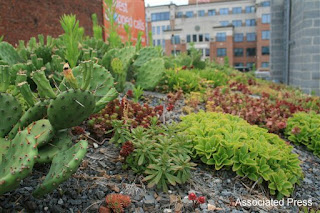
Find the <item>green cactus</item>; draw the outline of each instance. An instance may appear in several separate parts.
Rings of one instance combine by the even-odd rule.
[[[36,140],[32,134],[29,134],[27,130],[18,133],[14,139],[11,142],[6,154],[2,156],[2,161],[0,165],[0,195],[1,195],[18,187],[21,180],[29,175],[32,171],[35,161],[38,154],[38,150],[36,146]]]
[[[35,68],[36,70],[40,70],[44,65],[44,62],[42,58],[38,58],[36,54],[31,54],[31,62]]]
[[[5,65],[1,65],[0,68],[0,92],[6,92],[6,91],[8,88],[10,84],[10,79],[9,66]]]
[[[72,146],[72,142],[71,137],[68,132],[69,131],[60,131],[62,132],[57,132],[53,139],[48,143],[44,146],[39,148],[38,152],[39,152],[38,158],[37,159],[37,163],[50,163],[56,154],[60,152],[64,151],[68,149]]]
[[[43,69],[41,70],[39,70],[32,72],[31,76],[33,81],[37,84],[37,87],[40,97],[46,98],[44,97],[55,98],[56,98],[56,95],[53,90],[48,79],[47,78]]]
[[[45,100],[37,103],[32,107],[27,110],[20,119],[15,125],[9,133],[8,136],[9,139],[13,139],[19,130],[19,129],[23,129],[33,122],[44,118],[47,114],[47,108],[49,104],[49,100]]]
[[[115,88],[111,88],[103,97],[96,102],[95,106],[94,113],[98,113],[100,111],[104,108],[105,108],[106,105],[113,100],[118,97],[118,93],[116,89]]]
[[[10,141],[5,139],[6,138],[0,138],[0,165],[2,161],[2,156],[7,153],[7,151],[10,145]]]
[[[0,57],[2,60],[10,65],[12,65],[17,63],[22,62],[22,60],[18,54],[17,52],[12,45],[6,42],[0,42]]]
[[[125,70],[123,63],[120,58],[114,58],[111,63],[111,71],[112,75],[114,78],[116,82],[115,88],[116,88],[118,92],[122,92],[124,89],[125,84],[127,75],[127,70]]]
[[[110,49],[107,53],[106,52],[102,59],[100,63],[101,63],[101,65],[105,67],[107,70],[111,70],[111,62],[115,55],[119,50],[120,49],[115,48],[114,49]]]
[[[160,57],[159,51],[154,47],[145,47],[139,51],[138,56],[134,63],[133,62],[134,67],[138,68],[142,66],[149,61],[154,58],[156,58]]]
[[[164,64],[164,60],[160,58],[155,58],[147,62],[141,67],[139,68],[137,72],[137,76],[136,85],[141,87],[146,90],[152,90],[158,85],[164,74],[165,69]]]
[[[134,46],[128,46],[121,49],[116,53],[114,58],[118,58],[122,61],[123,65],[123,68],[127,71],[132,60],[136,53],[136,50]]]
[[[30,86],[27,82],[27,76],[26,71],[19,71],[16,78],[16,85],[20,92],[23,97],[27,103],[30,107],[34,106],[35,100],[35,98],[31,90]]]
[[[72,147],[62,152],[58,152],[53,159],[52,164],[50,170],[42,184],[41,183],[33,193],[33,197],[39,198],[46,194],[51,192],[56,189],[59,184],[70,178],[73,173],[75,173],[86,153],[88,145],[87,141],[82,140]]]
[[[12,95],[5,93],[0,93],[0,137],[5,137],[10,130],[11,130],[12,126],[16,124],[20,118],[22,113],[22,109],[20,104],[19,103]]]
[[[48,143],[52,138],[54,135],[54,130],[49,120],[43,119],[41,120],[39,120],[32,123],[27,127],[28,132],[35,136],[37,144],[37,147],[41,147]]]
[[[58,95],[56,99],[51,102],[48,109],[48,118],[53,127],[57,130],[68,128],[81,124],[93,111],[95,107],[95,102],[94,97],[91,92],[87,91],[75,90],[71,89],[63,92]]]

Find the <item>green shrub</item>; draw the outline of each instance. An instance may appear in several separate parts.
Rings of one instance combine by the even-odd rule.
[[[277,198],[290,195],[293,191],[295,184],[300,182],[303,175],[302,171],[299,165],[300,163],[296,154],[291,153],[292,147],[288,145],[276,135],[267,133],[267,130],[251,125],[241,118],[227,114],[204,112],[202,111],[197,114],[191,114],[182,118],[182,122],[178,125],[182,130],[181,134],[189,136],[193,143],[194,157],[200,158],[201,161],[209,165],[215,165],[215,169],[219,170],[224,167],[231,167],[239,176],[246,177],[259,183],[266,181],[272,195],[277,194]]]
[[[320,114],[317,114],[313,112],[309,113],[302,112],[298,113],[295,113],[292,117],[287,120],[287,126],[285,132],[289,140],[297,144],[302,144],[306,146],[310,150],[314,152],[314,154],[320,157]]]
[[[132,153],[126,158],[127,167],[133,170],[134,172],[147,174],[144,180],[148,182],[148,187],[152,187],[156,184],[158,188],[162,188],[166,192],[168,189],[167,185],[169,184],[173,185],[185,183],[190,177],[190,170],[194,167],[194,163],[190,162],[191,144],[184,136],[178,136],[173,126],[167,127],[161,126],[157,126],[157,119],[153,117],[151,127],[149,128],[138,127],[129,131],[126,125],[119,125],[119,122],[115,121],[113,122],[117,135],[115,135],[112,141],[116,142],[123,141],[121,142],[128,141],[132,142],[134,149]],[[122,138],[118,137],[121,135]]]
[[[226,85],[229,79],[229,78],[227,74],[223,72],[218,70],[208,69],[202,69],[204,70],[199,69],[201,70],[196,70],[196,71],[202,79],[205,79],[209,81],[208,83],[215,85],[213,86],[216,87]]]

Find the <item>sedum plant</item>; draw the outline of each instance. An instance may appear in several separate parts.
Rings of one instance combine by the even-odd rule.
[[[281,198],[284,196],[290,196],[294,189],[294,184],[299,184],[303,175],[297,155],[292,153],[292,147],[288,145],[276,135],[267,133],[267,130],[249,124],[241,118],[227,114],[207,112],[202,111],[196,114],[191,114],[182,118],[182,122],[179,125],[182,135],[186,135],[192,140],[194,157],[202,159],[200,160],[209,165],[214,165],[216,170],[226,167],[230,168],[240,176],[248,178],[259,183],[267,182],[270,194],[277,195],[277,198]]]
[[[287,126],[285,130],[286,135],[290,141],[300,145],[301,144],[306,145],[309,150],[313,151],[313,153],[319,157],[320,157],[320,114],[317,114],[313,112],[308,113],[302,112],[298,113],[295,113],[292,117],[287,120]]]

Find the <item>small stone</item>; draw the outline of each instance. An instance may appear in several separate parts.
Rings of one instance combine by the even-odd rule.
[[[100,147],[99,146],[97,143],[93,143],[93,147],[96,149]]]
[[[187,196],[186,196],[182,199],[182,203],[187,204],[192,204],[193,202],[187,198],[189,197]]]
[[[163,213],[172,213],[172,210],[170,209],[164,209]]]
[[[303,178],[305,179],[303,181],[308,184],[313,184],[313,181],[307,178]]]
[[[105,193],[101,191],[98,191],[95,193],[97,198],[100,200],[104,198],[105,197]]]
[[[107,167],[105,163],[102,161],[98,161],[99,166],[100,166],[104,168],[106,168]]]
[[[205,203],[201,204],[200,203],[200,208],[203,210],[208,208],[208,205]]]
[[[27,201],[26,203],[26,207],[30,210],[34,210],[37,209],[37,206],[35,202],[31,201]]]
[[[49,208],[48,207],[44,207],[44,211],[48,211]]]
[[[61,205],[64,203],[62,199],[61,198],[58,200],[58,204]]]

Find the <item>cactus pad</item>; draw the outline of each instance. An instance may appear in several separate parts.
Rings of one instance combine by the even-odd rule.
[[[20,118],[22,113],[22,109],[20,104],[19,103],[12,95],[4,93],[0,93],[0,137],[5,137],[6,135],[18,121]]]
[[[36,141],[32,134],[28,134],[27,130],[18,133],[14,139],[11,142],[6,154],[2,156],[2,161],[0,165],[0,195],[12,190],[19,186],[21,180],[29,175],[32,171],[33,165],[34,167],[35,160],[38,154],[38,150],[36,146]]]
[[[53,127],[57,130],[62,129],[69,128],[80,124],[87,118],[88,118],[93,111],[95,107],[95,102],[94,97],[91,92],[87,91],[75,90],[71,89],[66,91],[59,94],[56,99],[51,102],[48,109],[48,118]]]
[[[65,132],[58,132],[56,136],[54,137],[52,141],[47,144],[39,149],[39,154],[37,159],[37,163],[47,163],[51,162],[55,155],[60,152],[64,151],[68,149],[72,146],[72,141],[67,131],[63,131]]]
[[[160,56],[159,51],[154,47],[145,47],[139,51],[138,57],[134,63],[132,64],[136,67],[140,67],[142,66],[149,61],[154,58],[156,58]]]
[[[32,123],[27,127],[27,129],[31,134],[35,136],[37,143],[37,147],[40,147],[44,145],[49,142],[52,138],[54,134],[54,131],[52,126],[49,121],[50,120],[42,119],[44,120],[39,120]]]
[[[39,198],[46,194],[51,192],[58,187],[59,184],[70,178],[73,173],[75,173],[86,153],[88,145],[88,141],[82,140],[72,147],[67,150],[60,152],[54,157],[51,165],[50,170],[42,184],[41,183],[33,193],[33,197]]]
[[[33,122],[44,118],[47,114],[47,108],[49,104],[49,101],[47,100],[44,101],[36,103],[33,107],[29,108],[23,115],[19,121],[10,132],[8,136],[9,139],[13,139],[17,133],[19,129],[23,129]]]
[[[136,85],[141,87],[146,90],[153,90],[158,84],[162,78],[164,74],[165,69],[164,64],[164,60],[160,58],[155,58],[147,62],[141,67],[139,69],[138,68]]]

